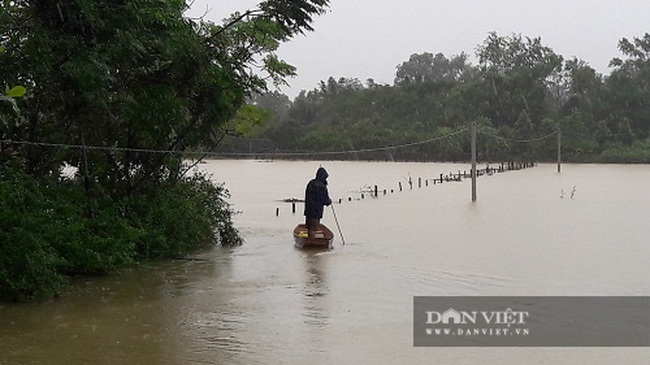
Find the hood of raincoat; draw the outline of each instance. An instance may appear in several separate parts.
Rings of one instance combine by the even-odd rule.
[[[317,170],[316,175],[316,179],[324,183],[325,184],[327,184],[327,180],[326,180],[328,177],[329,176],[325,168],[321,167]]]

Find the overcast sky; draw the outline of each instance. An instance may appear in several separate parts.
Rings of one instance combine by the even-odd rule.
[[[320,81],[333,77],[357,78],[363,82],[370,78],[381,84],[392,84],[397,66],[415,53],[442,53],[448,57],[464,52],[472,56],[471,61],[475,65],[474,52],[492,30],[504,37],[514,33],[532,37],[541,37],[544,44],[566,59],[576,57],[585,61],[600,73],[609,74],[607,64],[614,57],[621,56],[616,45],[621,38],[642,37],[646,32],[650,33],[650,0],[644,0],[372,0],[331,0],[328,13],[315,19],[314,25],[315,31],[295,38],[281,47],[278,53],[281,58],[298,68],[298,76],[289,80],[290,88],[284,87],[280,90],[293,98],[302,90],[313,90]],[[244,11],[254,7],[260,1],[242,0],[196,0],[189,16],[195,16],[209,9],[206,18],[217,23],[234,11]]]

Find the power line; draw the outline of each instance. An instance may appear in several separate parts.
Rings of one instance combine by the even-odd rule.
[[[356,149],[352,150],[336,151],[310,152],[281,152],[275,153],[271,152],[267,154],[278,156],[297,156],[320,155],[335,155],[359,153],[383,151],[416,146],[426,144],[458,135],[466,131],[468,129],[464,128],[463,129],[441,136],[420,141],[398,145],[388,146],[373,148]],[[253,155],[260,155],[259,154],[250,154]]]
[[[523,139],[512,139],[503,137],[488,133],[482,130],[478,131],[484,135],[497,139],[508,142],[519,143],[528,143],[540,141],[547,139],[553,136],[557,135],[557,132],[553,132],[549,134],[542,137],[522,140]]]
[[[154,149],[108,146],[85,145],[26,141],[20,141],[8,139],[3,139],[0,143],[5,144],[24,145],[55,148],[76,149],[116,152],[130,152],[164,154],[180,154],[191,153],[209,156],[220,156],[227,157],[231,156],[250,157],[258,156],[263,153],[227,152],[203,151],[186,151],[163,149]],[[284,152],[265,152],[264,155],[281,156],[289,156],[339,155],[384,151],[412,147],[426,144],[456,136],[467,131],[467,127],[457,131],[441,136],[419,141],[397,145],[385,146],[373,148],[354,149],[338,151]],[[499,136],[480,130],[481,134],[504,141],[518,143],[529,143],[544,140],[556,135],[556,131],[538,138],[528,139],[512,139]]]
[[[215,151],[182,151],[176,150],[154,149],[102,146],[71,144],[11,140],[11,139],[0,140],[0,143],[5,144],[23,145],[44,147],[72,149],[80,149],[100,151],[119,152],[134,152],[147,153],[170,154],[181,154],[188,153],[199,154],[209,156],[236,156],[251,157],[258,156],[262,153],[213,152]],[[411,147],[425,144],[452,137],[460,134],[468,130],[464,128],[449,134],[415,142],[383,147],[358,149],[339,151],[301,152],[270,152],[264,153],[265,155],[280,156],[299,156],[322,155],[336,155],[383,151]]]
[[[47,147],[57,148],[74,149],[99,150],[100,151],[125,152],[161,153],[176,154],[181,154],[185,151],[154,149],[132,148],[121,147],[99,146],[88,145],[70,144],[65,144],[41,142],[8,140],[0,140],[0,143],[5,144],[28,145],[32,146]]]

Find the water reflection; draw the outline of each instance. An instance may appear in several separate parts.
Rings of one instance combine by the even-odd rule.
[[[328,325],[330,316],[327,304],[327,299],[330,289],[326,280],[327,264],[326,266],[327,257],[323,257],[324,251],[307,251],[304,257],[305,275],[305,282],[302,289],[304,310],[303,313],[304,321],[313,332],[318,333],[324,327]]]

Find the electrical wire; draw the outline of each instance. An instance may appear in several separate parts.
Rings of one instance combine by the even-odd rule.
[[[542,137],[522,140],[523,139],[512,139],[503,137],[488,133],[480,129],[479,133],[497,139],[508,142],[519,143],[528,143],[541,141],[549,138],[553,136],[557,135],[557,132],[553,132],[549,134]]]
[[[122,152],[157,153],[164,154],[181,154],[188,153],[199,154],[209,156],[221,156],[225,157],[232,156],[240,156],[244,157],[251,156],[259,156],[261,153],[247,153],[225,152],[203,151],[183,151],[175,150],[153,149],[118,147],[55,143],[9,140],[11,139],[3,139],[0,143],[5,144],[25,145],[32,146],[60,148],[94,150],[99,151]],[[273,156],[299,156],[322,155],[338,155],[381,151],[405,148],[421,145],[452,137],[460,134],[468,130],[464,127],[463,129],[444,135],[420,141],[396,145],[371,148],[358,149],[339,151],[303,152],[269,152],[263,154]]]

